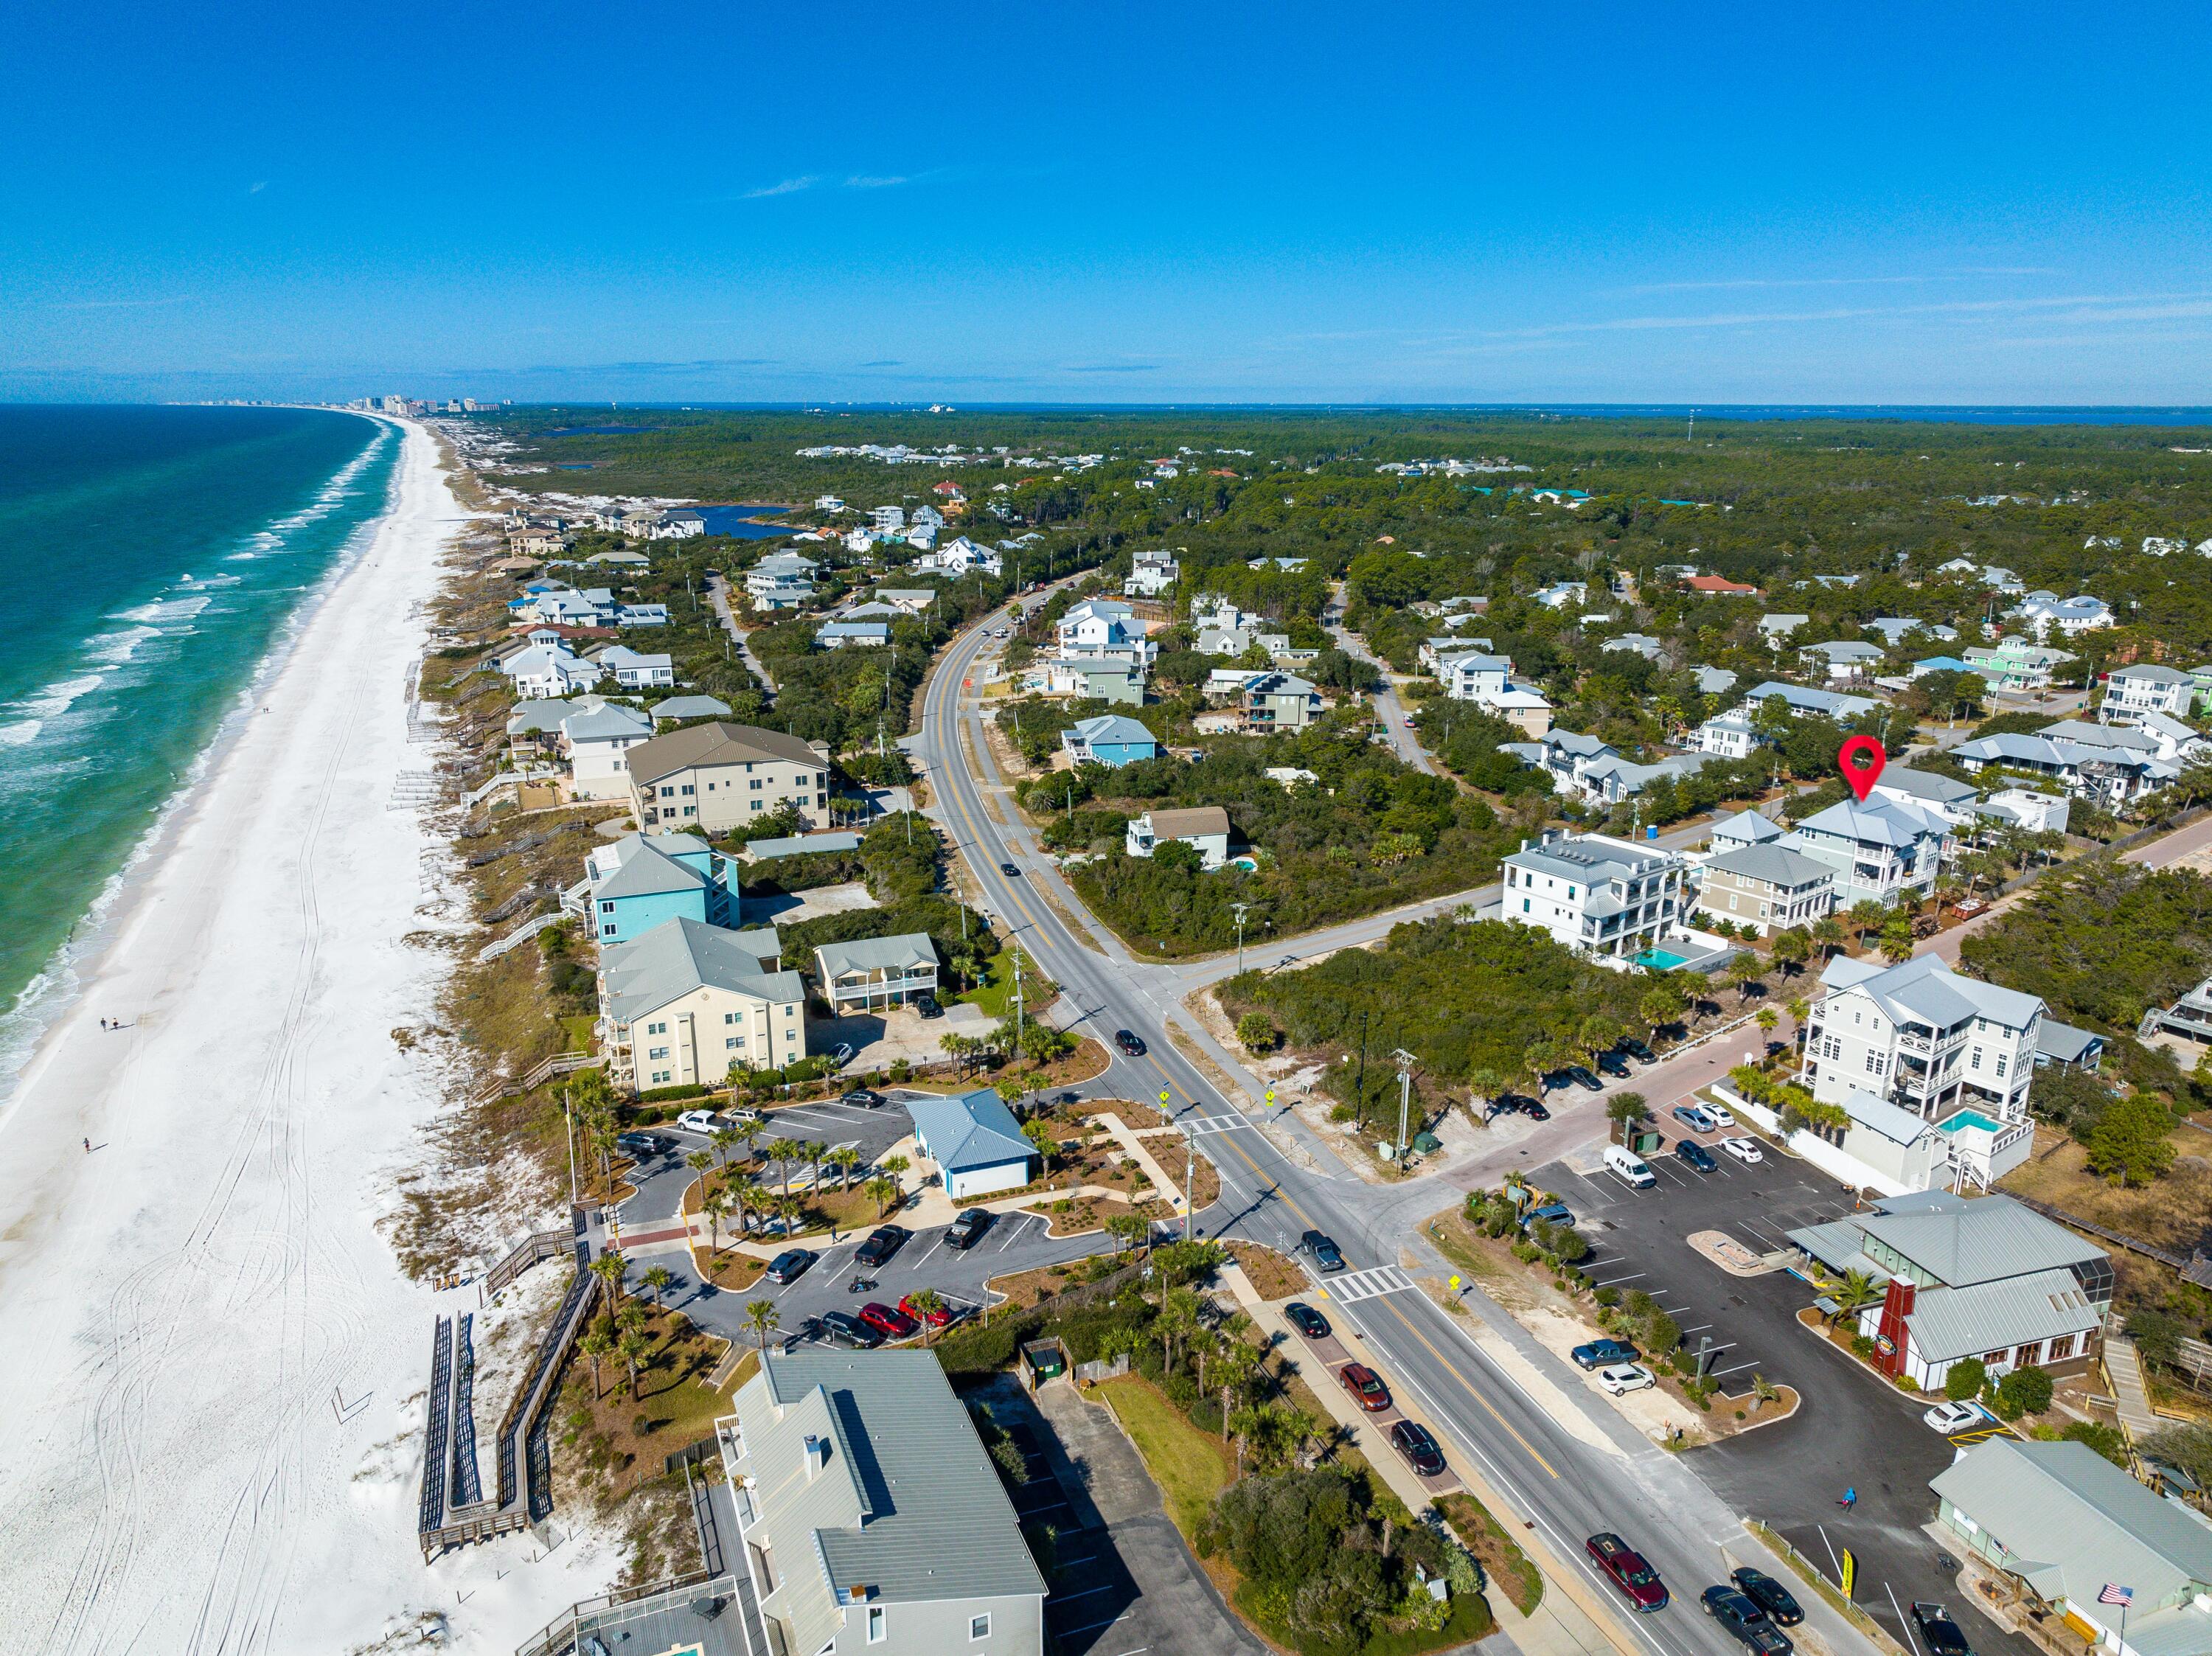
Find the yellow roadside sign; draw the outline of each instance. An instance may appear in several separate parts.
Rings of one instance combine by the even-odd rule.
[[[1848,1599],[1852,1596],[1856,1582],[1856,1563],[1855,1554],[1848,1548],[1840,1550],[1840,1563],[1841,1578],[1839,1585],[1844,1596]]]

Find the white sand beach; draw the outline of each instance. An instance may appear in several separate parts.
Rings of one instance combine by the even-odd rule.
[[[67,1654],[313,1653],[409,1648],[442,1617],[453,1649],[505,1652],[572,1599],[602,1588],[613,1564],[604,1552],[574,1542],[547,1555],[526,1535],[422,1565],[413,1537],[434,1295],[401,1277],[374,1227],[437,1100],[391,1032],[428,1018],[441,959],[404,939],[420,928],[422,834],[414,811],[389,810],[396,773],[429,763],[405,742],[406,673],[427,632],[416,608],[432,592],[439,554],[461,519],[428,434],[409,428],[392,504],[368,548],[323,597],[231,743],[118,906],[108,949],[82,968],[82,998],[42,1041],[0,1134],[0,1617],[10,1648]]]

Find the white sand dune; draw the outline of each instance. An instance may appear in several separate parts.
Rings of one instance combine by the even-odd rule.
[[[422,1566],[413,1537],[434,1295],[403,1279],[374,1227],[436,1100],[390,1035],[427,1014],[438,958],[403,941],[419,925],[421,834],[413,811],[387,810],[398,772],[428,762],[405,745],[405,674],[426,630],[410,613],[433,589],[437,556],[460,519],[427,433],[409,428],[393,500],[370,546],[323,597],[228,749],[118,908],[112,946],[82,968],[83,997],[35,1054],[0,1132],[0,1622],[9,1648],[69,1656],[349,1652],[433,1615],[447,1621],[453,1649],[507,1651],[564,1604],[602,1587],[612,1562],[596,1549],[513,1538]]]

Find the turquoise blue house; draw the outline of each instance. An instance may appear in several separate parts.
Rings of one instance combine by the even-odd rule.
[[[678,834],[631,834],[593,850],[587,858],[587,877],[564,896],[564,907],[587,916],[593,935],[602,944],[630,943],[669,919],[684,919],[721,928],[735,925],[739,907],[729,861],[696,836]]]
[[[1135,718],[1110,714],[1087,719],[1062,731],[1062,746],[1074,763],[1097,763],[1117,768],[1134,761],[1152,759],[1158,755],[1158,744],[1150,731]]]

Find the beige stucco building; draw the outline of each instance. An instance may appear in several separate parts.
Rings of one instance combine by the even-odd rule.
[[[632,943],[606,947],[601,954],[598,1034],[612,1085],[643,1091],[664,1086],[720,1083],[734,1063],[757,1069],[779,1069],[806,1055],[803,980],[798,973],[778,969],[779,941],[772,929],[741,933],[679,918],[664,922]]]
[[[757,727],[718,721],[686,727],[628,749],[623,755],[632,808],[641,829],[684,829],[717,834],[735,831],[787,804],[797,807],[810,826],[827,816],[829,766],[826,755],[795,737]]]

